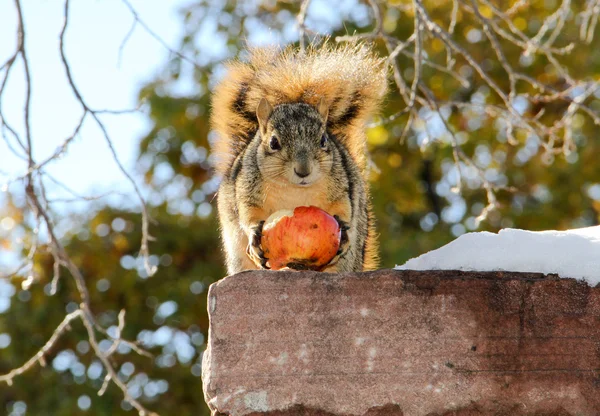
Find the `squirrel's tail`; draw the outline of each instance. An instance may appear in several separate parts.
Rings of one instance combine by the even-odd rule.
[[[323,97],[329,106],[328,129],[345,145],[360,167],[364,168],[365,146],[364,123],[376,113],[387,88],[385,60],[375,57],[369,48],[363,44],[354,45],[346,44],[342,46],[313,46],[304,51],[292,49],[261,48],[251,49],[247,62],[235,61],[228,63],[225,78],[216,86],[213,95],[211,122],[219,136],[214,145],[217,171],[224,175],[231,166],[236,156],[240,154],[256,133],[258,127],[256,109],[261,99],[265,98],[274,106],[285,103],[302,102],[316,106]]]

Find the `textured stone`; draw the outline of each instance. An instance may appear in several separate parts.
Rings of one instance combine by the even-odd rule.
[[[497,272],[417,271],[383,271],[338,275],[313,272],[246,272],[226,278],[212,285],[209,292],[210,333],[203,365],[204,395],[213,412],[232,415],[402,415],[406,416],[537,415],[600,415],[600,288],[591,288],[584,282],[534,274]]]

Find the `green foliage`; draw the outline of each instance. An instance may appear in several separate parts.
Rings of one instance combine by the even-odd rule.
[[[152,231],[157,240],[152,246],[152,261],[159,264],[159,272],[148,279],[140,262],[136,260],[141,235],[138,215],[106,208],[89,221],[89,233],[86,228],[70,238],[67,246],[86,279],[91,296],[92,310],[98,314],[98,323],[107,328],[116,329],[118,312],[124,308],[127,312],[123,338],[137,340],[153,354],[153,358],[139,356],[126,348],[119,348],[112,359],[134,393],[140,390],[148,406],[163,414],[170,414],[175,407],[182,414],[199,414],[199,409],[205,408],[201,391],[200,370],[201,355],[208,329],[206,297],[208,286],[224,275],[214,214],[203,218],[196,216],[180,217],[167,214],[164,206],[158,206],[152,213],[157,222]],[[48,368],[41,369],[37,366],[14,380],[13,387],[0,389],[0,401],[4,409],[16,400],[27,403],[27,414],[77,415],[82,414],[108,415],[131,414],[121,408],[122,393],[112,384],[101,398],[96,395],[102,384],[104,373],[99,371],[98,362],[86,341],[87,336],[81,322],[75,321],[70,332],[60,340],[47,360]],[[70,276],[64,275],[56,296],[48,296],[49,285],[34,284],[29,291],[20,291],[13,297],[11,309],[0,318],[0,333],[9,332],[13,340],[9,348],[3,350],[0,362],[0,373],[7,372],[33,355],[47,340],[68,311],[76,308],[77,295]],[[41,283],[48,283],[52,277],[52,257],[46,256],[37,259],[42,268]],[[88,395],[92,400],[91,411],[78,410],[77,401],[81,395]]]
[[[140,215],[107,207],[88,220],[86,226],[67,238],[67,249],[83,271],[92,297],[92,307],[104,327],[116,326],[118,310],[127,309],[126,338],[146,341],[155,358],[140,357],[124,348],[112,357],[135,392],[142,388],[141,401],[160,414],[208,414],[202,398],[199,364],[207,334],[206,291],[209,284],[224,276],[213,197],[218,185],[210,170],[210,90],[222,70],[221,60],[243,54],[245,42],[262,43],[274,39],[283,43],[298,40],[293,24],[299,6],[294,2],[244,2],[202,0],[181,11],[184,33],[180,46],[184,55],[199,63],[196,67],[174,55],[158,79],[142,89],[139,97],[147,102],[153,126],[140,145],[139,168],[151,190],[152,235],[158,239],[150,245],[154,262],[160,265],[158,273],[149,279],[136,262],[140,238]],[[373,204],[382,243],[382,267],[391,267],[448,242],[467,230],[494,230],[511,226],[528,229],[562,229],[599,223],[600,203],[589,190],[600,181],[598,130],[587,116],[576,115],[575,151],[569,155],[545,156],[540,141],[522,131],[516,131],[516,143],[510,143],[494,117],[471,108],[445,107],[448,122],[458,134],[463,151],[480,167],[490,181],[515,188],[497,192],[500,209],[491,213],[478,229],[475,219],[487,204],[486,194],[476,173],[464,166],[462,194],[451,192],[458,177],[448,136],[429,137],[424,126],[417,124],[405,140],[401,139],[407,115],[369,131]],[[47,358],[49,367],[70,362],[68,371],[35,368],[15,379],[14,386],[0,388],[0,411],[9,411],[14,401],[26,401],[28,414],[76,415],[81,414],[108,415],[131,414],[121,408],[122,395],[113,384],[102,398],[95,395],[102,383],[102,375],[91,370],[95,358],[86,346],[83,327],[77,322]],[[63,277],[57,296],[45,295],[52,273],[51,257],[39,258],[43,282],[13,296],[11,309],[0,316],[0,333],[9,332],[14,342],[0,354],[0,374],[24,362],[43,345],[77,296],[68,275]],[[440,101],[500,103],[497,98],[459,57],[454,67],[472,82],[466,89],[455,78],[426,67],[421,78]],[[349,0],[331,9],[320,2],[323,13],[313,16],[312,29],[336,35],[373,30],[368,6]],[[486,43],[466,41],[477,23],[460,15],[455,30],[456,36],[485,67],[502,88],[508,88],[508,79]],[[573,76],[596,78],[600,64],[600,48],[579,44],[565,63]],[[413,31],[413,17],[404,13],[404,1],[392,1],[383,8],[383,28],[392,36],[405,40]],[[534,2],[513,20],[531,36],[549,11],[542,2]],[[542,82],[558,86],[562,79],[548,68],[547,59],[537,56],[519,69]],[[445,66],[445,48],[438,39],[424,39],[429,60]],[[392,84],[384,109],[383,119],[403,110],[404,103]],[[432,19],[447,27],[453,2],[432,8]],[[413,60],[402,56],[397,62],[410,86]],[[546,106],[541,122],[565,111],[566,103]],[[508,62],[516,63],[523,59],[520,50],[503,42]],[[559,47],[578,39],[577,27],[566,27]],[[91,397],[91,410],[78,411],[77,400],[82,394]],[[527,106],[528,114],[538,114],[543,102]],[[73,351],[68,361],[55,360],[66,351]],[[519,93],[532,92],[525,84],[519,84]],[[600,101],[593,99],[590,105],[599,110]],[[379,42],[375,45],[384,54],[384,45]],[[182,88],[191,94],[180,94]]]

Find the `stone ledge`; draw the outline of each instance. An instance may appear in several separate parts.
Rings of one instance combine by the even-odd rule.
[[[600,415],[600,287],[592,288],[583,282],[532,273],[382,270],[375,272],[337,275],[313,272],[246,272],[225,278],[209,287],[210,334],[203,364],[204,395],[213,414],[242,415],[357,415],[380,416],[463,415]]]

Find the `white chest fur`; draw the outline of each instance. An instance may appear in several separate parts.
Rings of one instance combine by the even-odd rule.
[[[325,181],[319,181],[309,186],[302,187],[291,185],[275,183],[267,183],[264,189],[264,194],[265,202],[263,206],[267,215],[283,209],[292,210],[299,206],[315,206],[329,212],[331,203],[328,199]]]

